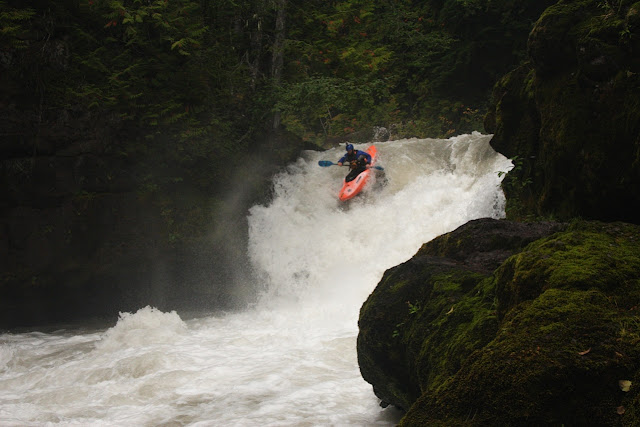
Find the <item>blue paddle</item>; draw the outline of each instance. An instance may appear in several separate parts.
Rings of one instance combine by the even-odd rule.
[[[319,166],[324,167],[326,167],[334,165],[338,165],[338,164],[331,161],[326,160],[322,160],[318,162]],[[379,170],[384,170],[384,168],[380,166],[372,166],[372,168]],[[341,165],[344,166],[348,166],[345,164]]]

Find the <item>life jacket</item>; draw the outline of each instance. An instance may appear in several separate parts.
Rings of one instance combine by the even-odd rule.
[[[351,154],[347,153],[343,158],[343,162],[349,161],[352,165],[355,163],[356,167],[360,167],[358,168],[364,167],[367,163],[366,157],[366,153],[362,151],[358,150],[354,150]]]

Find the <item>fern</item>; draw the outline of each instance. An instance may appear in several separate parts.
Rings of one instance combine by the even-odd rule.
[[[11,49],[23,49],[27,47],[27,42],[21,37],[26,29],[25,26],[35,13],[33,9],[29,8],[25,9],[17,9],[7,6],[5,1],[0,1],[0,47]]]

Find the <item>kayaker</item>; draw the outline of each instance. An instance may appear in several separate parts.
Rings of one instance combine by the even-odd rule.
[[[371,167],[371,163],[372,159],[370,154],[364,151],[359,150],[355,150],[353,144],[348,143],[346,146],[347,153],[336,163],[341,166],[346,162],[349,162],[351,170],[344,180],[348,182],[354,179],[363,171]]]

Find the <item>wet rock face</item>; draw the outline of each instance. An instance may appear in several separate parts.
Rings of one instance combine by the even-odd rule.
[[[638,420],[638,392],[632,389],[620,390],[620,381],[640,382],[640,329],[636,328],[640,290],[640,226],[625,223],[575,222],[568,224],[526,224],[484,219],[471,222],[426,244],[411,260],[386,272],[380,283],[362,307],[359,320],[358,357],[362,374],[382,401],[407,410],[402,425],[510,425],[521,423],[528,425],[635,425]]]
[[[358,358],[363,377],[373,385],[377,395],[385,402],[407,410],[420,395],[424,387],[433,382],[433,377],[442,374],[428,367],[430,356],[425,359],[419,357],[426,337],[431,333],[434,340],[445,339],[437,334],[433,335],[439,328],[430,322],[437,322],[438,317],[465,299],[465,295],[485,279],[510,256],[535,240],[561,229],[565,225],[550,223],[520,223],[487,219],[473,220],[450,233],[443,235],[424,245],[412,259],[387,271],[376,289],[364,304],[360,314],[358,344]],[[463,337],[457,345],[459,352],[448,362],[440,360],[442,373],[456,370],[461,360],[469,354],[468,347],[473,341],[485,339],[477,334],[485,328],[494,329],[496,324],[492,318],[484,319],[486,313],[480,310],[478,324],[467,325],[475,329],[474,336]],[[447,320],[459,315],[473,317],[474,313],[454,310],[455,316],[447,315]]]
[[[485,121],[487,131],[494,134],[491,145],[509,158],[517,157],[519,162],[503,183],[507,197],[507,216],[514,219],[530,216],[553,217],[563,219],[579,216],[589,219],[616,220],[638,223],[640,219],[637,209],[640,204],[640,105],[637,101],[640,94],[640,26],[634,24],[638,19],[638,3],[584,0],[558,3],[545,11],[532,30],[528,42],[529,62],[503,78],[494,88],[493,105]]]

